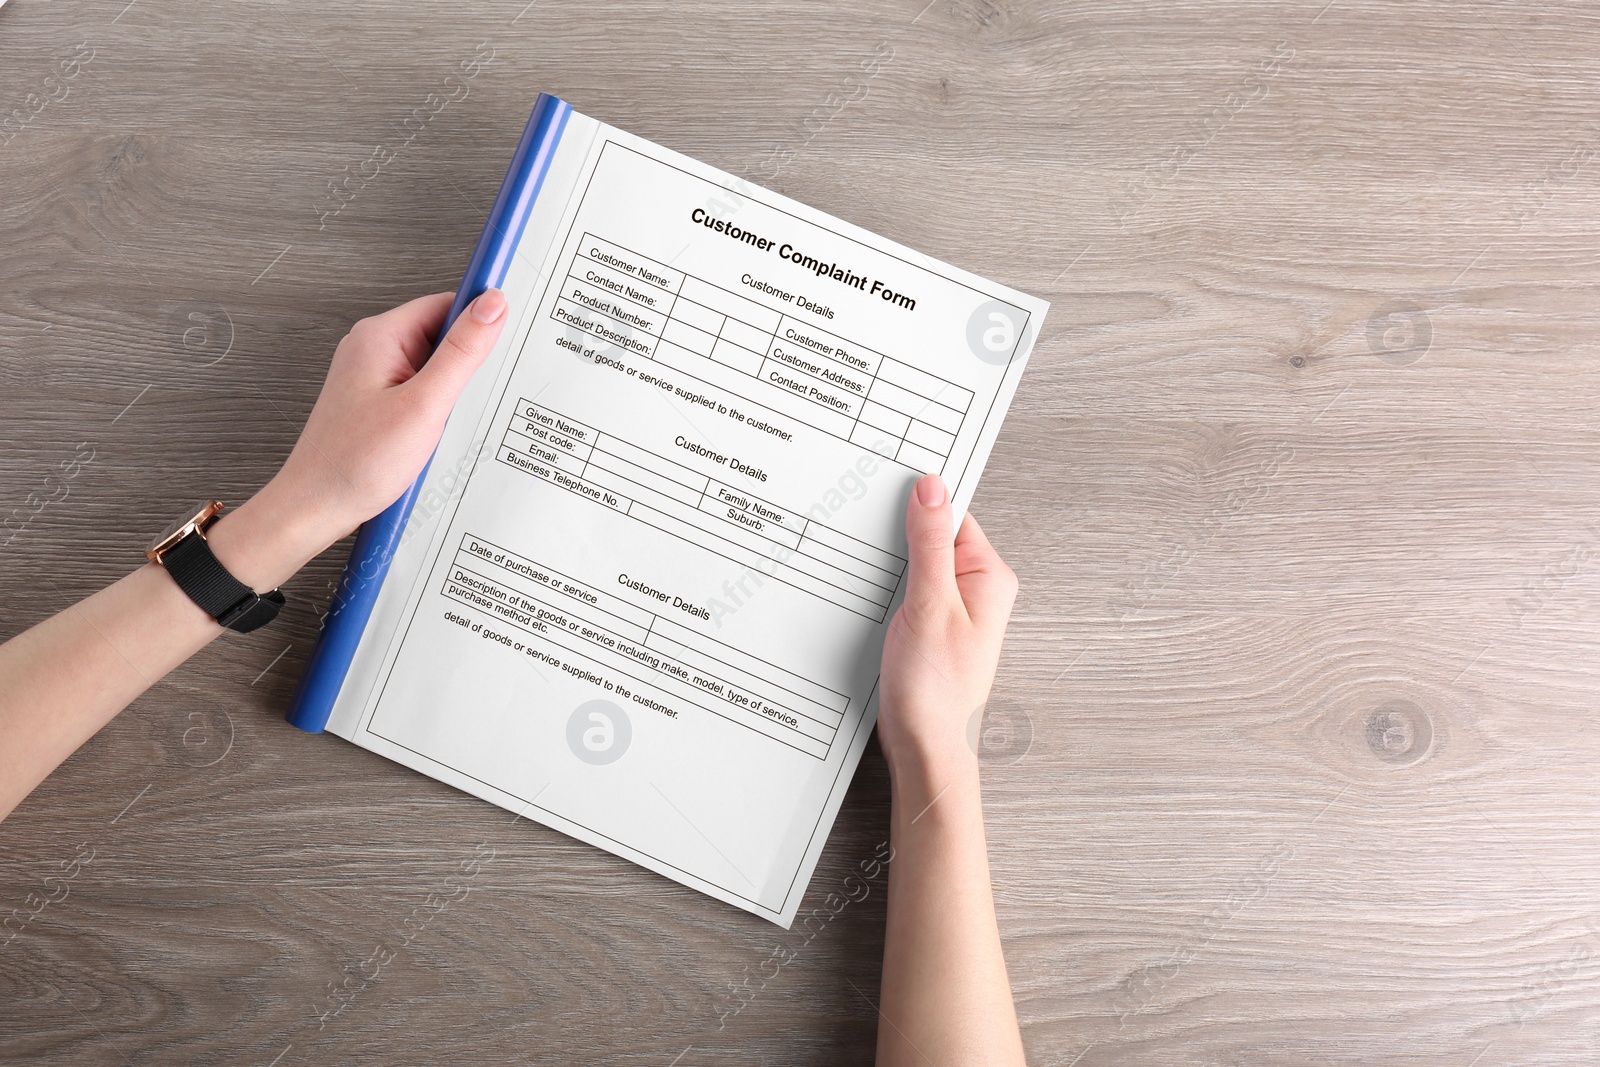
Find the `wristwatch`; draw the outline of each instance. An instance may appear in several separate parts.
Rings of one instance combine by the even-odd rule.
[[[226,506],[222,502],[212,500],[172,525],[146,551],[147,559],[164,567],[186,594],[221,625],[238,632],[249,632],[266,624],[276,617],[286,599],[278,588],[261,595],[235,578],[212,553],[204,533]]]

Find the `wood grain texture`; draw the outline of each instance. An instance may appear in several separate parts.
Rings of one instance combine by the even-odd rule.
[[[167,0],[62,4],[16,0],[1,9],[0,254],[0,516],[12,515],[0,583],[7,636],[121,574],[182,501],[247,496],[287,454],[338,338],[356,317],[456,282],[535,93],[550,89],[589,113],[1054,303],[974,508],[1024,581],[985,737],[990,841],[1007,954],[1032,1062],[1089,1067],[1594,1064],[1600,1039],[1600,887],[1595,665],[1600,659],[1600,343],[1596,343],[1599,23],[1583,4],[1040,2],[894,0],[842,6],[660,2],[182,6]],[[296,577],[280,624],[216,644],[154,689],[78,754],[0,828],[0,915],[40,911],[0,948],[0,1060],[42,1064],[855,1064],[871,1062],[883,919],[882,886],[829,921],[785,932],[350,747],[290,731],[279,720],[340,563],[335,550]],[[819,906],[886,834],[886,772],[874,747],[851,790],[805,907]],[[483,42],[495,59],[333,218],[326,183],[407,136],[400,122]],[[893,56],[860,96],[844,80],[879,47]],[[48,80],[80,48],[94,52],[69,80]]]

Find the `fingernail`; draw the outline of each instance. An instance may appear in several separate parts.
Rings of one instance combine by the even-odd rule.
[[[945,485],[939,477],[934,475],[928,475],[918,481],[916,488],[919,501],[924,507],[934,508],[945,503],[946,495]]]
[[[487,325],[496,322],[507,310],[507,302],[503,293],[495,287],[487,290],[472,301],[469,310],[475,320]]]

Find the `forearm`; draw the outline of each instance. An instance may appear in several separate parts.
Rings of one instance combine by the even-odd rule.
[[[497,288],[478,295],[441,339],[454,293],[434,294],[359,321],[337,347],[317,402],[285,466],[257,495],[213,524],[207,535],[213,554],[234,577],[261,594],[282,584],[312,557],[396,500],[424,468],[459,393],[496,344],[506,320],[507,302]],[[6,814],[75,749],[160,678],[223,632],[161,569],[149,565],[0,646],[0,818]]]
[[[1021,1064],[1025,1062],[995,917],[986,850],[977,759],[966,751],[949,759],[911,758],[892,760],[891,862],[877,1062],[881,1066],[905,1064]]]
[[[76,749],[161,678],[223,632],[223,628],[198,607],[158,565],[146,564],[117,582],[0,645],[0,819],[8,813]],[[227,512],[213,525],[208,539],[219,560],[242,581],[261,592],[279,585],[325,544],[323,536],[312,532],[277,486],[270,486],[236,511]]]

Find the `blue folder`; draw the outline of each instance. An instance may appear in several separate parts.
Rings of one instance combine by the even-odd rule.
[[[349,559],[286,716],[290,724],[311,733],[324,731],[427,473],[426,465],[414,484],[392,505],[360,528]],[[446,332],[466,306],[484,290],[502,285],[572,109],[563,99],[540,93],[443,327]]]

